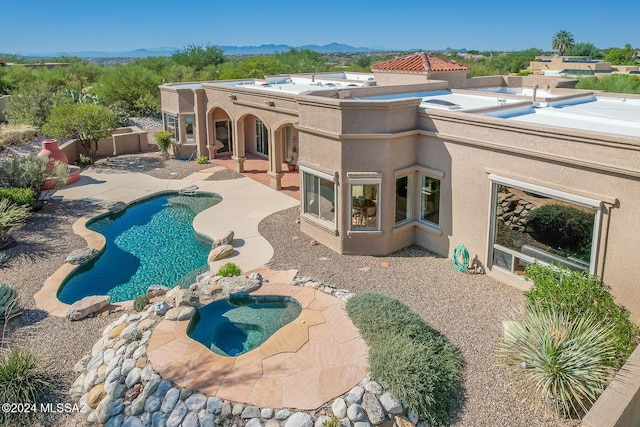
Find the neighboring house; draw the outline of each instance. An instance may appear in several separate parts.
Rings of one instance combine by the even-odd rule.
[[[527,70],[540,75],[592,75],[598,73],[610,73],[614,71],[610,62],[605,62],[601,60],[594,60],[588,57],[570,56],[539,56],[529,63]]]
[[[328,73],[298,76],[276,76],[253,80],[169,84],[160,86],[165,127],[182,143],[182,155],[230,156],[241,173],[248,151],[268,159],[271,187],[279,189],[284,160],[293,155],[301,170],[301,230],[338,253],[385,255],[415,243],[445,257],[457,246],[464,243],[476,265],[499,280],[525,289],[522,272],[530,262],[558,263],[600,275],[621,303],[631,309],[635,320],[640,319],[640,295],[632,268],[640,263],[640,234],[636,232],[640,210],[640,97],[603,95],[560,87],[575,85],[575,81],[541,76],[493,76],[462,80],[465,71],[458,63],[443,64],[423,53],[372,65],[373,74]],[[527,221],[532,212],[546,205],[569,206],[588,228],[569,244],[553,241],[553,234],[537,233]],[[437,71],[439,80],[433,80],[432,69],[450,66],[450,71]]]
[[[370,66],[376,81],[381,85],[392,85],[418,83],[428,82],[430,80],[445,80],[449,82],[451,88],[465,87],[465,83],[470,67],[443,59],[422,52],[411,55],[400,57],[385,61],[374,63]]]

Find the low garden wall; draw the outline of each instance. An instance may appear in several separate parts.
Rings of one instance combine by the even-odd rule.
[[[617,427],[640,426],[640,345],[634,351],[603,393],[597,400],[583,420],[582,427]]]
[[[125,127],[116,129],[110,137],[99,140],[97,144],[97,156],[102,157],[155,151],[156,147],[154,141],[149,141],[148,132],[136,127]],[[70,163],[76,162],[81,154],[88,155],[78,140],[71,140],[61,145],[60,148],[67,156]]]

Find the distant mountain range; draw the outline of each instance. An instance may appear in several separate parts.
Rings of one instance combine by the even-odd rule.
[[[96,51],[88,51],[44,53],[36,53],[25,55],[25,57],[32,58],[71,56],[83,58],[142,58],[152,56],[169,56],[180,48],[160,47],[158,48],[145,48],[127,51],[112,52]],[[226,55],[243,55],[272,54],[278,52],[286,52],[293,48],[292,46],[280,44],[266,44],[258,46],[219,46]],[[374,48],[362,47],[354,47],[349,45],[338,43],[333,43],[325,45],[310,45],[296,46],[295,49],[308,49],[322,53],[345,53],[402,50],[400,49],[387,49],[379,47]],[[409,51],[416,51],[421,49],[406,49]]]

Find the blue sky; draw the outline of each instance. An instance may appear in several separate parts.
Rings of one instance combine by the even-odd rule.
[[[434,50],[447,47],[486,50],[518,50],[534,47],[549,50],[553,34],[560,30],[572,31],[576,42],[591,42],[600,48],[622,47],[627,43],[640,48],[640,0],[590,1],[577,2],[540,0],[442,1],[437,3],[426,1],[351,0],[299,1],[292,2],[199,0],[193,1],[86,0],[80,1],[3,0],[1,4],[0,51],[21,54],[87,51],[91,50],[115,52],[143,48],[170,47],[181,48],[189,44],[237,45],[284,44],[295,46],[336,42],[355,46]]]

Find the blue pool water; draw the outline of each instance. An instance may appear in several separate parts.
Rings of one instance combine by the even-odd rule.
[[[211,195],[182,196],[175,193],[164,194],[131,205],[123,212],[101,216],[87,224],[87,228],[106,236],[106,245],[104,252],[95,260],[86,264],[71,274],[63,284],[58,294],[60,301],[70,304],[88,295],[110,295],[112,302],[131,300],[143,293],[152,285],[162,285],[171,287],[177,284],[186,287],[195,282],[195,277],[208,269],[207,259],[210,249],[210,243],[196,235],[192,226],[193,219],[199,212],[218,203],[222,198]]]
[[[213,302],[199,309],[188,326],[187,333],[191,338],[201,343],[216,353],[225,356],[237,356],[256,348],[283,326],[297,318],[301,311],[301,306],[290,298],[274,296],[239,296]]]

